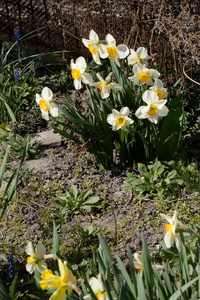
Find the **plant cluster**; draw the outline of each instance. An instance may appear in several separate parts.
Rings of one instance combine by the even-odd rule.
[[[39,297],[36,295],[29,295],[35,299],[46,299],[44,291],[47,291],[50,300],[80,299],[84,300],[89,299],[99,300],[130,299],[148,300],[167,299],[173,300],[180,299],[198,299],[200,296],[200,288],[199,284],[200,276],[199,245],[200,238],[199,233],[200,229],[193,229],[188,227],[178,220],[176,210],[173,216],[161,214],[161,218],[168,222],[165,225],[165,229],[163,257],[170,257],[170,262],[162,262],[162,265],[156,264],[150,256],[144,235],[142,233],[142,254],[136,253],[132,254],[131,249],[127,246],[127,250],[129,265],[129,273],[119,256],[116,253],[114,261],[104,235],[98,234],[99,244],[98,250],[89,264],[89,269],[85,268],[87,263],[83,261],[79,266],[71,265],[66,255],[63,256],[59,251],[59,241],[56,227],[54,222],[53,245],[53,254],[46,254],[45,247],[41,244],[37,244],[34,250],[33,243],[29,241],[26,247],[26,252],[28,255],[26,269],[30,274],[34,273]],[[15,299],[15,290],[12,290],[12,297],[7,291],[2,282],[0,288],[0,297],[5,300]],[[50,265],[45,261],[54,259]],[[13,260],[12,263],[12,276],[14,276],[13,271]],[[8,266],[11,270],[11,261]]]
[[[82,210],[86,210],[87,212],[91,212],[91,209],[96,206],[100,199],[98,196],[90,196],[92,192],[92,190],[91,189],[87,190],[82,193],[78,192],[77,186],[73,185],[72,185],[69,190],[68,192],[67,190],[66,196],[61,196],[55,200],[53,201],[62,207],[61,214],[62,217],[73,215],[78,213]]]
[[[97,162],[107,169],[112,168],[115,164],[115,159],[112,152],[116,149],[119,155],[121,166],[132,166],[135,161],[149,161],[158,158],[166,160],[170,160],[175,153],[179,144],[181,131],[183,111],[182,103],[179,98],[172,100],[166,107],[168,93],[162,82],[159,78],[160,74],[156,69],[146,67],[150,57],[145,48],[140,47],[135,51],[122,44],[116,45],[115,39],[109,34],[106,36],[105,41],[99,41],[98,35],[92,29],[88,40],[83,38],[83,43],[89,50],[92,55],[94,61],[97,65],[101,65],[101,59],[109,59],[110,65],[105,65],[104,71],[100,73],[96,73],[88,68],[84,57],[77,58],[75,62],[71,59],[71,73],[76,91],[82,89],[82,83],[86,84],[85,104],[89,113],[81,112],[75,105],[68,94],[66,101],[62,101],[62,106],[57,107],[52,92],[49,88],[44,87],[40,97],[37,93],[36,101],[39,105],[43,118],[49,121],[49,114],[56,118],[54,129],[65,137],[83,143],[89,151],[94,154]],[[119,62],[126,58],[124,66]],[[167,116],[162,123],[161,117]],[[57,118],[60,112],[61,118]],[[110,124],[112,127],[112,132],[110,129]],[[69,134],[70,129],[73,134]]]
[[[181,193],[181,188],[183,188],[183,181],[178,175],[177,171],[174,169],[170,171],[168,166],[163,164],[159,160],[154,163],[148,164],[147,167],[144,164],[140,163],[137,166],[137,168],[140,173],[139,175],[131,173],[128,173],[128,179],[124,181],[123,187],[126,191],[130,189],[134,191],[134,197],[137,198],[144,198],[142,197],[153,198],[168,197],[170,196],[174,198],[176,197],[180,197]]]

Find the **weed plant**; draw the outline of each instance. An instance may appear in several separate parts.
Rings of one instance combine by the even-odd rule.
[[[128,179],[124,181],[123,187],[125,191],[132,190],[134,193],[134,198],[148,198],[152,199],[161,198],[170,198],[174,199],[181,198],[183,193],[183,189],[185,189],[185,193],[189,194],[194,193],[195,196],[199,195],[199,188],[200,178],[199,180],[200,173],[198,169],[198,163],[194,162],[185,166],[183,161],[177,161],[179,162],[172,161],[164,164],[159,161],[154,162],[156,163],[147,164],[147,167],[143,164],[139,163],[137,168],[140,174],[128,173]]]

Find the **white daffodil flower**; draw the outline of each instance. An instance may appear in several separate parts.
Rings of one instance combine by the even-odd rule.
[[[101,97],[104,99],[108,98],[110,94],[110,90],[117,92],[123,88],[119,85],[120,84],[109,82],[111,81],[111,77],[113,73],[111,72],[105,79],[105,81],[101,76],[101,75],[97,73],[96,75],[100,81],[99,82],[91,83],[90,85],[98,88],[101,92]]]
[[[100,274],[96,277],[91,277],[89,280],[89,284],[95,295],[98,300],[109,300],[109,297],[108,297],[104,287],[103,283],[101,279],[101,275]],[[90,294],[88,294],[84,296],[84,300],[92,300],[92,298]]]
[[[52,99],[53,98],[53,94],[51,90],[47,87],[45,87],[42,89],[41,96],[38,94],[36,94],[36,101],[40,108],[42,115],[43,118],[48,121],[49,119],[49,112],[53,117],[57,117],[58,115],[58,108],[57,106]]]
[[[37,268],[40,273],[42,273],[46,268],[47,270],[47,265],[44,259],[57,258],[57,256],[53,254],[45,255],[45,247],[41,244],[37,244],[37,245],[34,251],[34,249],[32,243],[33,242],[28,242],[27,246],[26,247],[26,252],[29,256],[27,259],[26,269],[31,275]]]
[[[151,90],[155,92],[158,96],[159,100],[162,100],[163,98],[167,98],[168,94],[167,90],[168,89],[164,88],[163,83],[160,79],[156,79],[155,78],[154,85],[149,88]]]
[[[134,262],[134,266],[137,271],[137,272],[142,274],[143,266],[144,268],[143,264],[142,255],[138,254],[139,253],[134,253],[134,257],[135,261]]]
[[[77,90],[81,89],[81,82],[83,82],[85,84],[90,84],[93,80],[91,75],[85,72],[87,65],[84,57],[81,56],[76,59],[75,64],[73,58],[71,61],[70,67],[71,65],[71,74],[74,80],[74,86]]]
[[[145,103],[147,103],[147,106],[143,106],[139,107],[135,113],[136,117],[140,118],[138,119],[143,119],[148,118],[152,123],[157,124],[158,120],[158,117],[163,117],[167,115],[169,111],[169,110],[165,105],[167,101],[168,100],[160,100],[155,92],[148,90],[143,93],[142,98]]]
[[[106,48],[107,48],[108,56],[111,60],[115,62],[118,66],[120,66],[119,59],[123,59],[128,56],[129,52],[129,51],[128,47],[122,44],[116,46],[116,41],[111,34],[107,34],[105,39],[107,43]]]
[[[139,273],[141,276],[143,271],[144,266],[143,264],[142,255],[138,254],[139,253],[134,253],[134,257],[135,261],[134,262],[134,266],[138,274]],[[162,270],[164,269],[164,266],[156,264],[155,266],[157,268],[155,269]]]
[[[147,50],[147,49],[143,47],[139,47],[135,52],[133,49],[130,49],[131,54],[128,57],[128,65],[133,65],[138,63],[145,64],[148,62],[146,61],[152,57],[148,55]]]
[[[148,69],[145,64],[138,63],[133,66],[133,71],[134,75],[128,78],[128,79],[132,81],[137,85],[146,83],[148,85],[153,85],[153,80],[151,79],[155,79],[159,77],[160,75],[160,73],[156,70],[152,69]]]
[[[178,221],[177,217],[177,213],[175,210],[173,217],[164,214],[160,214],[161,218],[165,219],[170,224],[165,224],[165,233],[164,240],[167,248],[171,248],[174,243],[174,241],[179,252],[180,251],[181,239],[179,233],[177,233],[177,229],[182,227],[182,223]]]
[[[92,55],[92,56],[94,60],[97,64],[101,64],[100,57],[104,59],[108,57],[108,53],[105,45],[99,43],[99,38],[95,31],[92,29],[89,34],[89,40],[83,38],[82,40],[83,44],[87,47]]]
[[[117,131],[118,129],[122,129],[123,131],[127,131],[127,126],[128,126],[134,122],[133,120],[128,117],[130,111],[128,107],[124,107],[118,112],[117,110],[113,109],[111,115],[110,113],[107,117],[107,121],[111,126],[112,124],[112,129],[113,131]]]

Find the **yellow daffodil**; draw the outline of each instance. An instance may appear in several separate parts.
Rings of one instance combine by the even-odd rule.
[[[135,52],[133,49],[130,49],[130,53],[131,53],[128,57],[128,65],[133,65],[138,63],[145,64],[148,62],[146,61],[152,57],[148,55],[147,50],[147,49],[143,47],[139,47]]]
[[[116,41],[111,34],[107,34],[105,39],[107,43],[106,48],[107,48],[108,56],[109,58],[119,66],[120,66],[119,59],[123,59],[128,56],[129,52],[129,50],[127,46],[121,44],[117,46],[116,45]]]
[[[164,88],[162,81],[158,79],[156,79],[155,78],[154,85],[149,88],[151,90],[155,92],[158,96],[159,100],[162,100],[163,98],[167,98],[168,95],[167,90],[168,89]]]
[[[65,260],[64,264],[59,258],[58,263],[60,275],[61,276],[58,276],[54,275],[52,271],[48,269],[44,270],[41,276],[41,281],[39,282],[42,290],[49,289],[55,290],[55,291],[52,295],[49,300],[66,300],[66,292],[70,293],[70,292],[73,288],[78,294],[79,292],[76,286],[76,279],[73,275],[71,271],[67,266]]]
[[[91,30],[89,36],[89,40],[87,39],[82,39],[83,44],[87,47],[92,55],[92,56],[94,60],[97,64],[101,64],[100,57],[104,59],[109,56],[106,48],[104,44],[100,43],[99,42],[99,38],[95,31],[93,30]]]
[[[89,284],[95,295],[98,300],[109,300],[109,299],[105,290],[103,283],[101,279],[101,275],[100,274],[96,277],[91,277],[89,280]],[[92,300],[92,298],[90,294],[88,294],[84,296],[84,300]]]
[[[171,248],[175,241],[175,243],[177,248],[180,252],[180,249],[181,241],[179,233],[177,233],[177,229],[182,227],[182,223],[178,221],[177,216],[177,212],[175,211],[173,216],[166,215],[164,214],[160,214],[161,218],[167,220],[168,224],[165,224],[165,235],[164,240],[167,248]]]
[[[148,90],[143,93],[142,98],[145,103],[147,103],[147,106],[142,106],[138,108],[135,114],[139,119],[143,119],[148,118],[151,122],[156,124],[158,121],[158,117],[163,117],[167,115],[169,110],[168,109],[165,105],[165,103],[168,101],[164,100],[159,100],[157,95],[155,92]]]
[[[105,78],[105,80],[102,78],[100,74],[96,74],[99,80],[100,80],[99,82],[91,83],[90,85],[98,88],[101,92],[101,97],[104,99],[108,98],[110,94],[110,90],[112,90],[116,92],[120,90],[121,90],[121,86],[119,84],[110,82],[111,78],[112,72]]]
[[[74,86],[77,90],[81,89],[81,82],[83,82],[85,84],[90,84],[93,80],[91,75],[85,72],[87,65],[84,57],[81,56],[76,59],[75,64],[73,58],[71,61],[70,67],[71,65],[71,74],[74,80]]]
[[[111,115],[110,113],[107,117],[107,121],[111,126],[112,124],[112,130],[117,131],[118,129],[122,129],[123,131],[127,131],[127,126],[128,126],[134,122],[133,120],[128,117],[130,111],[128,107],[124,107],[118,112],[117,110],[113,109]]]
[[[26,251],[29,256],[27,259],[26,269],[31,275],[37,268],[40,273],[42,273],[46,268],[47,270],[47,265],[45,261],[45,259],[53,258],[57,258],[57,256],[53,254],[45,255],[45,248],[42,244],[38,244],[34,250],[32,243],[33,242],[28,242],[27,246],[26,247]]]
[[[42,113],[42,117],[46,120],[48,121],[49,119],[49,112],[53,117],[57,117],[58,115],[58,108],[57,106],[52,99],[53,98],[53,94],[51,90],[47,87],[44,87],[41,93],[41,97],[39,94],[36,94],[36,101],[39,106]]]
[[[155,79],[159,77],[160,75],[161,74],[157,71],[153,69],[148,69],[145,64],[138,63],[133,66],[133,71],[134,75],[128,78],[128,79],[132,81],[137,85],[142,84],[153,85],[153,80],[151,79]]]

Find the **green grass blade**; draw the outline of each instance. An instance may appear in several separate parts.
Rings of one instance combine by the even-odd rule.
[[[173,294],[169,299],[170,300],[176,300],[181,296],[183,292],[187,291],[187,289],[191,287],[196,281],[200,279],[200,274],[199,276],[190,281],[184,285]]]
[[[123,263],[119,257],[120,256],[116,255],[117,263],[118,261],[119,268],[123,276],[125,281],[126,281],[127,285],[129,288],[134,298],[135,292],[133,285],[133,284],[127,271]]]
[[[5,171],[7,160],[9,149],[8,147],[6,150],[6,152],[3,159],[0,169],[0,185],[1,187],[2,183]]]
[[[148,291],[149,299],[154,299],[154,293],[153,289],[154,285],[154,278],[153,274],[154,274],[151,264],[151,262],[147,245],[144,234],[142,232],[142,243],[143,247],[142,252],[142,258],[144,267],[143,272],[144,270],[144,275],[146,287]]]
[[[138,296],[138,300],[147,300],[146,294],[145,292],[145,288],[143,283],[142,276],[139,274],[137,274],[137,284]]]

